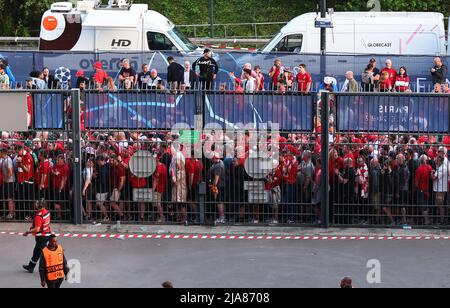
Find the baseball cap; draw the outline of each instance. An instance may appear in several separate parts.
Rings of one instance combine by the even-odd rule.
[[[94,68],[97,69],[102,69],[103,66],[101,62],[95,62],[93,65]]]
[[[211,49],[207,48],[206,48],[203,53],[204,54],[211,52]]]
[[[84,76],[84,70],[78,70],[76,73],[76,77],[78,78]]]

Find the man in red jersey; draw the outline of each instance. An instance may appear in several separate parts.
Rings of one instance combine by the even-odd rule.
[[[307,94],[311,91],[312,83],[312,79],[311,75],[307,72],[305,64],[300,64],[299,68],[300,68],[299,72],[296,77],[297,83],[298,85],[297,90],[298,92]]]
[[[52,196],[54,199],[55,203],[54,207],[57,214],[57,219],[60,220],[62,219],[62,205],[68,201],[67,194],[67,182],[69,174],[69,167],[65,160],[64,155],[59,155],[57,159],[56,165],[52,167],[53,183],[53,192]]]
[[[34,172],[34,161],[32,155],[26,150],[25,150],[23,145],[17,145],[17,155],[15,161],[17,167],[17,171],[18,179],[17,178],[18,186],[17,190],[18,194],[18,197],[22,202],[23,207],[26,212],[26,216],[29,217],[29,213],[28,212],[32,210],[32,202],[34,202],[34,184],[33,180]]]
[[[200,159],[196,158],[187,158],[186,161],[186,170],[188,189],[188,200],[190,204],[191,212],[197,215],[198,190],[199,185],[202,181],[202,173],[204,169],[203,163]],[[194,151],[192,148],[192,157],[194,157]]]
[[[291,224],[295,222],[295,212],[294,214],[295,209],[294,205],[298,202],[297,200],[296,187],[298,164],[298,162],[294,154],[296,151],[295,147],[291,146],[287,146],[287,155],[281,156],[282,160],[281,162],[282,164],[282,195],[283,201],[287,206],[287,223]]]
[[[49,240],[49,236],[51,235],[50,223],[51,221],[50,212],[46,208],[44,199],[40,201],[36,202],[36,208],[37,212],[35,217],[31,228],[22,235],[26,236],[30,234],[35,235],[35,245],[32,257],[28,265],[24,265],[23,267],[28,273],[33,273],[34,269],[42,254],[42,250],[46,247]]]
[[[423,214],[425,221],[425,225],[430,225],[431,223],[429,216],[429,212],[430,188],[429,190],[430,181],[433,169],[428,163],[428,158],[426,155],[422,155],[419,160],[420,167],[416,171],[415,176],[414,183],[418,193],[418,206],[423,208]]]
[[[51,167],[50,162],[48,158],[48,155],[45,150],[41,150],[39,153],[39,162],[38,166],[37,171],[35,174],[35,182],[38,187],[39,195],[39,199],[47,199],[49,196],[48,190],[49,186],[49,179],[51,171]]]
[[[284,68],[282,67],[282,63],[280,59],[276,59],[274,62],[274,66],[270,69],[269,74],[270,78],[272,78],[272,89],[274,90],[278,90],[278,83],[280,75],[284,74]]]
[[[393,84],[394,86],[397,75],[397,71],[392,67],[392,60],[390,59],[386,59],[385,63],[386,67],[382,69],[380,73],[383,74],[383,72],[387,72],[388,74],[388,78],[392,86]]]
[[[154,205],[157,209],[159,216],[157,223],[164,223],[165,219],[163,210],[162,205],[162,196],[165,194],[167,186],[168,172],[166,165],[159,161],[158,161],[155,172],[153,175],[153,182],[152,184],[154,201]]]

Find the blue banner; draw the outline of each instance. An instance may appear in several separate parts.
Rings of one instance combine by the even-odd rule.
[[[243,127],[256,128],[266,125],[286,131],[304,131],[311,132],[313,128],[314,95],[303,96],[295,94],[281,95],[256,94],[250,95],[217,92],[203,96],[198,93],[179,94],[175,95],[164,92],[121,92],[106,93],[90,92],[86,94],[85,103],[85,129],[146,129],[171,130],[177,124],[184,124],[194,130],[195,125],[196,101],[203,105],[205,125],[213,123],[217,124],[224,129],[235,129]]]
[[[167,75],[167,56],[173,56],[177,62],[183,64],[185,60],[192,63],[202,55],[197,52],[187,54],[171,51],[136,53],[125,54],[121,53],[70,53],[15,51],[0,51],[1,57],[7,58],[12,71],[16,77],[17,81],[24,82],[32,70],[40,70],[44,67],[48,67],[52,73],[60,66],[64,66],[70,69],[72,73],[72,85],[75,85],[75,75],[78,70],[84,70],[87,78],[93,75],[93,63],[100,61],[104,69],[111,77],[116,78],[120,69],[122,59],[126,57],[130,59],[131,66],[139,72],[143,63],[148,64],[151,69],[157,69],[161,78],[165,79]],[[431,78],[431,69],[433,65],[434,56],[418,56],[344,55],[331,54],[326,56],[326,74],[337,79],[339,89],[345,80],[345,73],[353,70],[356,80],[360,81],[362,73],[372,57],[377,60],[378,68],[382,68],[386,58],[390,58],[393,63],[393,67],[398,70],[400,66],[406,66],[411,80],[411,87],[413,91],[422,92],[428,92],[432,89]],[[308,70],[313,78],[314,88],[316,89],[322,81],[320,77],[320,55],[307,54],[272,53],[266,54],[251,52],[218,52],[213,54],[221,69],[217,77],[217,84],[226,83],[234,86],[234,80],[229,76],[229,72],[235,72],[236,76],[240,76],[244,63],[250,63],[254,66],[259,65],[265,77],[266,84],[271,83],[268,73],[273,64],[275,59],[281,59],[283,66],[291,68],[295,73],[301,63],[306,64]],[[442,57],[444,63],[448,64],[448,57]]]
[[[337,119],[337,128],[339,132],[389,132],[394,133],[398,132],[423,133],[443,133],[447,134],[449,131],[449,97],[440,95],[432,96],[404,95],[406,96],[390,95],[364,96],[336,95]]]
[[[64,129],[65,125],[64,108],[64,102],[65,96],[61,94],[53,94],[42,93],[38,94],[33,94],[32,97],[34,104],[34,129]]]
[[[175,124],[186,123],[189,127],[194,128],[194,119],[196,102],[194,93],[183,94],[175,95],[166,93],[148,92],[132,92],[93,93],[93,92],[86,93],[85,104],[85,125],[86,129],[112,129],[116,128],[125,129],[148,129],[171,130]]]
[[[259,128],[265,125],[269,128],[275,128],[284,131],[296,131],[313,132],[314,103],[314,95],[306,95],[288,94],[284,95],[270,94],[237,94],[217,93],[206,95],[204,107],[205,119],[205,124],[209,124],[213,123],[218,124],[224,129],[239,128],[238,124],[250,128]]]

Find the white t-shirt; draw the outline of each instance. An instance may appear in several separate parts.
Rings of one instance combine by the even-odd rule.
[[[190,71],[185,71],[184,74],[184,83],[187,88],[190,88],[191,87],[190,80]]]
[[[85,183],[88,180],[92,179],[93,172],[93,168],[85,168],[83,172],[83,176]]]
[[[256,83],[254,78],[252,77],[249,78],[251,79],[244,79],[243,84],[243,86],[245,93],[253,93],[255,91],[256,87]]]
[[[449,165],[444,162],[441,166],[436,168],[436,172],[435,174],[437,177],[437,179],[433,181],[433,191],[436,192],[447,192],[448,190],[448,174],[449,176],[448,170],[448,166]]]

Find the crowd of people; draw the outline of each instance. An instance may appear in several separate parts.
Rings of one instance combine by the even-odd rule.
[[[326,90],[332,92],[396,92],[403,93],[412,92],[412,85],[407,67],[401,66],[396,70],[391,59],[387,58],[384,67],[380,69],[375,58],[371,59],[360,75],[359,81],[355,80],[358,74],[349,70],[345,75],[345,81],[339,85],[336,79],[330,75],[322,80],[313,80],[305,63],[299,63],[297,67],[284,66],[281,59],[276,59],[273,66],[265,73],[260,65],[244,64],[241,73],[231,72],[230,77],[234,82],[231,89],[229,84],[225,83],[217,85],[216,82],[219,71],[219,64],[215,61],[211,49],[204,49],[204,55],[193,63],[186,61],[182,64],[177,63],[173,57],[167,57],[168,67],[164,80],[156,69],[151,69],[148,64],[143,64],[140,71],[130,65],[130,60],[126,58],[122,60],[120,69],[116,76],[110,76],[103,69],[103,65],[100,61],[93,64],[93,72],[89,77],[84,70],[77,71],[75,75],[76,79],[75,87],[79,88],[80,84],[84,84],[86,89],[109,90],[127,89],[156,90],[160,91],[177,89],[183,91],[194,89],[232,90],[238,93],[254,93],[268,90],[282,93],[289,92],[309,93],[313,91],[318,92]],[[72,76],[70,70],[67,79],[62,80],[60,76],[52,75],[47,66],[43,70],[31,72],[25,83],[17,82],[17,88],[36,89],[53,89],[70,87]],[[440,57],[436,57],[430,70],[430,74],[433,86],[432,92],[439,93],[450,93],[450,87],[447,81],[448,69]],[[14,77],[5,59],[0,59],[0,88],[5,90],[9,88]]]
[[[120,132],[111,133],[85,132],[83,141],[82,192],[86,221],[122,221],[199,223],[199,202],[204,198],[206,217],[221,225],[228,222],[284,224],[321,223],[321,190],[323,183],[320,134],[282,134],[278,139],[279,158],[274,162],[273,169],[264,179],[254,179],[247,173],[246,162],[254,148],[247,132],[244,148],[235,147],[236,157],[225,158],[220,151],[211,150],[198,159],[182,145],[177,142],[179,136],[168,133],[152,131]],[[406,225],[448,225],[447,209],[450,166],[448,156],[450,145],[450,136],[368,135],[336,135],[329,156],[329,185],[331,218],[335,224]],[[0,155],[0,177],[4,218],[9,220],[28,219],[35,200],[45,199],[57,220],[69,219],[73,209],[73,142],[61,133],[3,133]],[[155,162],[154,171],[151,175],[140,178],[130,169],[130,161],[134,153],[145,150],[150,152]],[[249,198],[252,193],[245,182],[261,183],[264,198],[257,200]],[[143,199],[138,197],[139,191],[152,190],[151,196]],[[209,134],[202,136],[204,143],[213,140],[216,136]],[[206,185],[206,194],[202,195],[200,185]],[[227,147],[231,140],[224,138]]]
[[[321,223],[321,199],[322,179],[320,118],[316,118],[316,124],[313,133],[282,133],[277,141],[278,147],[272,150],[280,153],[271,172],[261,181],[248,176],[245,166],[253,146],[248,143],[250,132],[246,132],[246,145],[243,149],[236,146],[232,151],[244,154],[237,157],[225,158],[222,152],[212,150],[198,159],[177,141],[179,136],[160,131],[87,131],[83,132],[82,189],[85,219],[89,221],[138,221],[196,223],[200,222],[199,205],[204,197],[206,215],[220,225],[228,221],[277,224],[310,223]],[[447,151],[450,147],[450,136],[402,134],[351,134],[335,133],[332,129],[333,137],[328,168],[331,216],[335,224],[446,225],[450,168]],[[28,219],[35,199],[46,199],[59,220],[68,219],[73,212],[73,199],[76,194],[73,190],[73,140],[65,133],[42,132],[14,133],[3,132],[0,149],[0,177],[4,218],[9,220]],[[139,74],[130,65],[129,60],[124,59],[118,77],[119,84],[102,69],[101,62],[94,63],[95,73],[88,79],[82,71],[77,72],[77,87],[85,89],[94,82],[96,89],[114,90],[118,88],[165,89],[184,89],[195,88],[197,83],[206,88],[211,88],[219,69],[209,50],[205,50],[204,56],[192,64],[186,62],[183,67],[170,57],[166,82],[145,64]],[[297,74],[277,59],[267,75],[262,74],[261,67],[246,64],[240,76],[230,75],[235,81],[236,91],[247,93],[269,90],[309,93],[313,91],[313,81],[305,64],[300,64]],[[376,67],[376,61],[372,58],[362,76],[362,85],[355,80],[353,72],[347,72],[346,81],[339,90],[335,79],[326,77],[319,89],[332,92],[385,91],[408,92],[410,88],[407,70],[402,66],[397,74],[389,58],[381,72]],[[130,161],[134,153],[143,150],[150,151],[156,162],[151,176],[140,178],[130,170]],[[25,85],[27,89],[59,88],[63,82],[50,74],[50,69],[46,68],[39,72],[34,72]],[[447,92],[446,77],[447,67],[436,57],[434,67],[430,70],[436,90]],[[255,201],[247,182],[262,182],[260,192],[265,196]],[[0,63],[0,82],[5,89],[8,82],[5,65]],[[212,134],[201,134],[202,143],[217,137]],[[144,191],[152,191],[149,198],[138,197]],[[201,193],[203,182],[206,187],[206,194]]]

